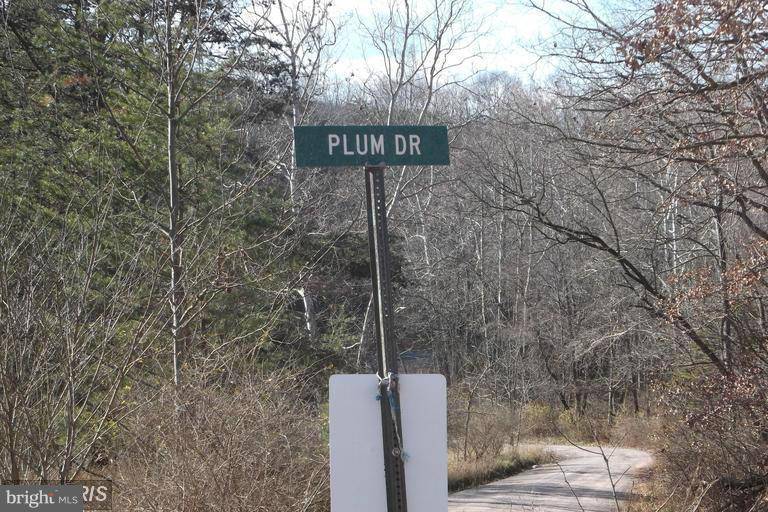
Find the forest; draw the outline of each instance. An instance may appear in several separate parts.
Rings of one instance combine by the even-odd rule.
[[[437,125],[449,127],[450,166],[398,166],[385,171],[397,337],[402,372],[441,373],[449,384],[449,447],[461,459],[481,460],[522,439],[560,437],[651,448],[657,460],[635,511],[768,511],[768,4],[761,0],[536,1],[525,4],[551,21],[557,32],[534,49],[555,68],[545,79],[533,80],[488,68],[466,72],[466,61],[485,58],[473,0],[392,0],[373,16],[339,16],[329,0],[0,0],[0,481],[112,479],[115,510],[328,511],[327,386],[332,373],[375,373],[376,358],[362,169],[297,168],[293,151],[294,125]],[[338,49],[354,30],[366,37],[376,64],[364,77],[338,64]]]

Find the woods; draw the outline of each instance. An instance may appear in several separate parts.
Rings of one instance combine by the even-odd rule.
[[[568,0],[527,6],[548,18],[558,34],[535,49],[557,69],[539,81],[483,67],[485,26],[470,0],[395,1],[369,14],[345,18],[328,2],[196,0],[20,0],[0,2],[2,37],[0,88],[0,481],[114,478],[116,510],[328,510],[325,409],[329,374],[375,372],[363,174],[361,169],[296,169],[291,129],[300,125],[410,124],[449,126],[451,166],[394,167],[386,175],[397,337],[402,372],[440,372],[448,379],[450,444],[464,459],[479,458],[499,438],[566,435],[592,440],[641,438],[657,450],[658,510],[759,511],[768,498],[768,168],[767,143],[768,9],[760,0],[654,0],[631,6]],[[340,46],[355,32],[370,42],[370,73],[340,65]]]

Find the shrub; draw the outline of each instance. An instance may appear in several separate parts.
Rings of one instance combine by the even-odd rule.
[[[506,407],[489,403],[484,403],[473,406],[470,412],[468,425],[466,407],[457,411],[449,409],[449,430],[448,434],[449,446],[453,452],[459,454],[463,458],[466,450],[466,458],[473,460],[488,459],[493,459],[499,456],[506,446],[513,442],[513,437],[517,429],[517,423],[514,412]]]
[[[644,448],[650,447],[653,443],[652,438],[654,434],[660,427],[660,419],[655,417],[649,417],[644,415],[626,414],[620,414],[615,420],[610,433],[611,442],[617,445],[629,447]]]
[[[727,376],[701,374],[679,378],[663,398],[661,405],[665,419],[656,438],[659,449],[659,474],[668,489],[678,489],[671,502],[686,508],[696,504],[699,511],[752,511],[765,510],[765,495],[768,491],[768,371],[752,367]]]
[[[460,490],[474,487],[513,475],[539,464],[550,462],[554,460],[552,454],[537,447],[533,447],[523,450],[517,450],[506,452],[494,458],[485,458],[477,460],[463,460],[459,457],[453,457],[449,458],[448,477],[449,492],[455,492]]]
[[[477,387],[468,386],[466,382],[451,387],[448,391],[448,430],[449,448],[451,452],[465,459],[496,458],[507,444],[511,442],[517,431],[516,415],[513,410],[485,398]]]
[[[521,434],[525,437],[550,437],[559,435],[557,426],[558,418],[558,412],[551,406],[542,402],[530,402],[523,407],[521,418]]]
[[[296,383],[290,378],[275,377],[268,379],[254,379],[236,388],[187,386],[177,395],[173,389],[163,389],[127,420],[127,442],[121,449],[113,474],[116,484],[115,509],[137,511],[268,511],[272,512],[325,511],[329,509],[327,458],[321,438],[323,430],[313,407],[297,398],[301,393]]]
[[[564,436],[573,441],[590,443],[607,441],[609,437],[606,423],[595,418],[588,413],[581,416],[575,414],[570,410],[560,412],[557,419],[557,429],[559,435]]]
[[[466,403],[463,409],[453,410],[449,408],[449,444],[452,451],[464,458],[465,450],[467,459],[478,460],[486,458],[493,459],[499,456],[506,445],[510,443],[516,430],[516,423],[514,415],[508,408],[488,403],[474,405],[470,411],[468,424],[467,419]]]

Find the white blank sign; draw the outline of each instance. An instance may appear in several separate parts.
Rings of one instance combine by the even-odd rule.
[[[377,399],[379,378],[375,375],[358,374],[354,375],[333,375],[330,380],[330,434],[331,512],[387,512],[380,402]],[[408,512],[447,512],[447,429],[446,384],[443,375],[413,374],[399,374],[403,447],[406,456],[404,466],[405,471]]]

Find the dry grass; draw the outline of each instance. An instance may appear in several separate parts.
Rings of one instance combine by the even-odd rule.
[[[536,465],[554,461],[552,454],[539,447],[527,447],[515,450],[509,449],[495,456],[478,459],[465,459],[453,452],[449,453],[448,476],[448,484],[449,492],[456,492],[464,489],[471,488],[516,474],[531,468]]]
[[[510,449],[521,430],[519,412],[506,405],[493,402],[467,394],[465,389],[460,387],[449,390],[449,413],[448,422],[449,444],[448,483],[449,493],[474,487],[513,475],[530,468],[535,465],[553,461],[552,455],[537,447],[526,447],[518,449]],[[534,406],[523,417],[532,426],[552,409]]]
[[[614,425],[610,431],[610,441],[625,447],[630,447],[642,449],[654,449],[653,438],[654,434],[659,430],[662,422],[661,418],[642,415],[623,414],[618,416],[615,420]]]
[[[662,468],[654,467],[639,481],[634,485],[626,507],[626,512],[692,512],[703,512],[699,506],[693,505],[689,502],[682,502],[687,492],[684,485],[671,486],[661,478]],[[756,509],[750,512],[762,512],[764,509]],[[749,512],[744,510],[738,512]]]
[[[653,474],[649,474],[648,477],[636,483],[633,488],[631,496],[627,505],[626,512],[660,512],[659,507],[664,507],[664,500],[662,496],[663,493],[657,482],[653,477]]]
[[[322,423],[310,403],[303,400],[300,386],[292,379],[272,376],[268,379],[258,379],[232,387],[190,385],[177,397],[172,389],[163,390],[127,421],[126,440],[113,467],[108,468],[116,483],[115,510],[169,512],[173,511],[198,512],[220,511],[323,512],[329,510],[327,457],[322,435]]]

